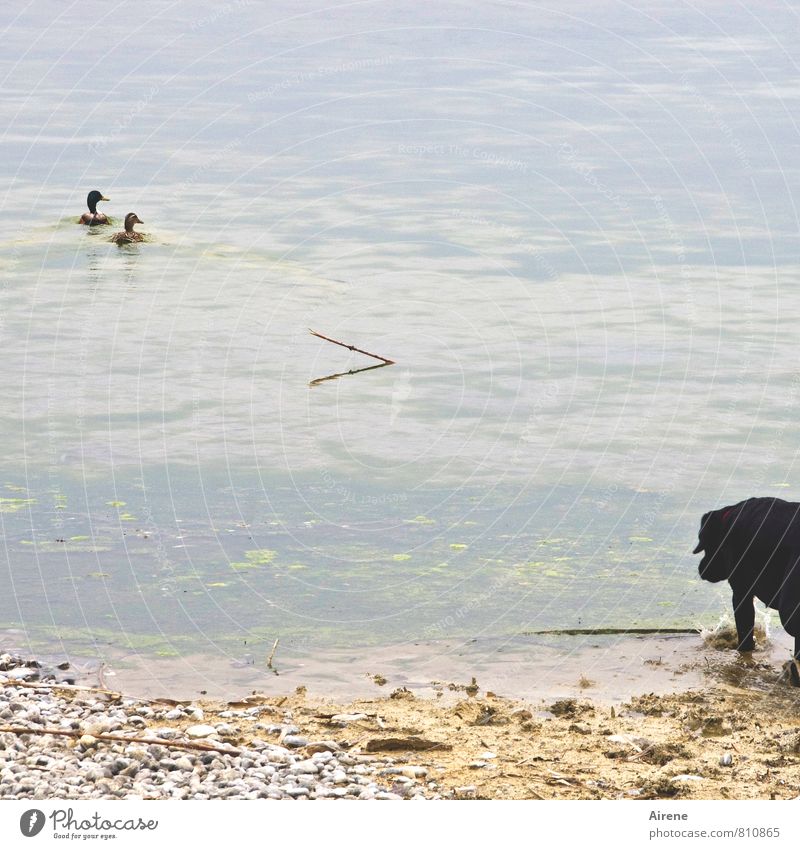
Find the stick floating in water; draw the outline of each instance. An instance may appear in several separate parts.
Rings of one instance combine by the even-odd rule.
[[[381,361],[385,364],[395,364],[395,361],[384,357],[358,348],[354,346],[331,338],[317,332],[309,328],[309,332],[313,335],[324,340],[348,349]]]

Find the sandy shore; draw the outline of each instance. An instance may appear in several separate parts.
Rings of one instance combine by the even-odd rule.
[[[453,746],[451,750],[415,752],[415,762],[430,769],[445,795],[497,799],[617,799],[621,798],[786,799],[800,796],[800,699],[796,691],[775,684],[776,669],[760,664],[745,670],[732,667],[718,672],[731,679],[681,693],[636,696],[616,707],[594,702],[589,698],[561,700],[537,706],[482,694],[447,705],[398,693],[387,699],[368,699],[331,707],[292,696],[293,705],[304,726],[320,733],[325,730],[324,710],[358,711],[369,716],[349,730],[348,740],[361,747],[379,746],[382,738],[415,736]]]
[[[94,715],[135,715],[138,705],[147,705],[134,726],[121,725],[119,733],[148,742],[155,734],[164,748],[179,753],[200,713],[206,726],[224,728],[223,747],[249,752],[281,749],[289,726],[299,748],[288,757],[289,766],[321,755],[318,741],[327,741],[345,771],[358,765],[363,786],[356,798],[384,798],[585,799],[618,798],[788,799],[800,796],[800,691],[787,686],[773,651],[760,651],[748,660],[729,648],[730,636],[718,635],[713,642],[694,641],[689,652],[670,643],[679,658],[670,658],[664,646],[649,640],[647,649],[663,649],[662,655],[639,657],[641,670],[616,685],[614,676],[595,676],[586,658],[562,671],[571,681],[570,688],[559,685],[557,697],[545,687],[535,698],[510,698],[485,688],[479,676],[426,682],[417,688],[386,681],[378,671],[363,684],[370,691],[364,697],[340,699],[311,694],[289,676],[265,678],[273,690],[223,700],[203,697],[165,704],[155,695],[139,700],[115,692],[125,675],[111,677],[105,686],[79,690],[64,683],[37,690],[37,682],[5,681],[0,700],[56,692],[63,705],[92,702]],[[81,760],[89,755],[75,739],[49,737],[49,751]],[[96,762],[107,744],[100,735],[91,748]],[[42,739],[49,719],[21,740]],[[619,697],[644,681],[656,685]],[[133,691],[139,673],[129,670]],[[8,782],[2,795],[13,798]],[[232,761],[226,767],[234,775],[237,765]],[[202,766],[192,760],[194,774]],[[221,739],[213,733],[206,742]]]

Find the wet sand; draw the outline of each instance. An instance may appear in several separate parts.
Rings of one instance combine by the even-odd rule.
[[[163,659],[111,651],[103,658],[102,680],[115,689],[144,698],[168,696],[181,699],[206,698],[225,700],[253,691],[282,696],[303,685],[312,696],[340,700],[374,697],[403,686],[421,697],[436,697],[449,691],[449,684],[469,684],[474,677],[482,691],[490,691],[507,698],[535,702],[568,697],[591,697],[593,701],[610,705],[643,693],[670,694],[704,686],[711,666],[719,662],[721,652],[697,635],[612,635],[574,638],[557,642],[543,637],[519,638],[513,641],[427,642],[348,650],[319,651],[285,659],[286,650],[279,645],[270,671],[266,656],[255,661],[221,657],[195,656]],[[778,667],[790,656],[791,640],[780,631],[753,657]],[[81,683],[98,682],[98,661],[85,660]]]

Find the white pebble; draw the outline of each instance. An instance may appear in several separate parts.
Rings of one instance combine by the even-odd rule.
[[[217,732],[213,726],[200,724],[188,727],[185,732],[189,737],[196,738],[205,738],[216,734]]]

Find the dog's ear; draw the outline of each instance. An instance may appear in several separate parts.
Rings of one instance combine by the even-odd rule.
[[[706,512],[702,517],[698,544],[692,554],[697,554],[704,550],[716,549],[716,542],[720,536],[720,530],[722,529],[721,510]]]

